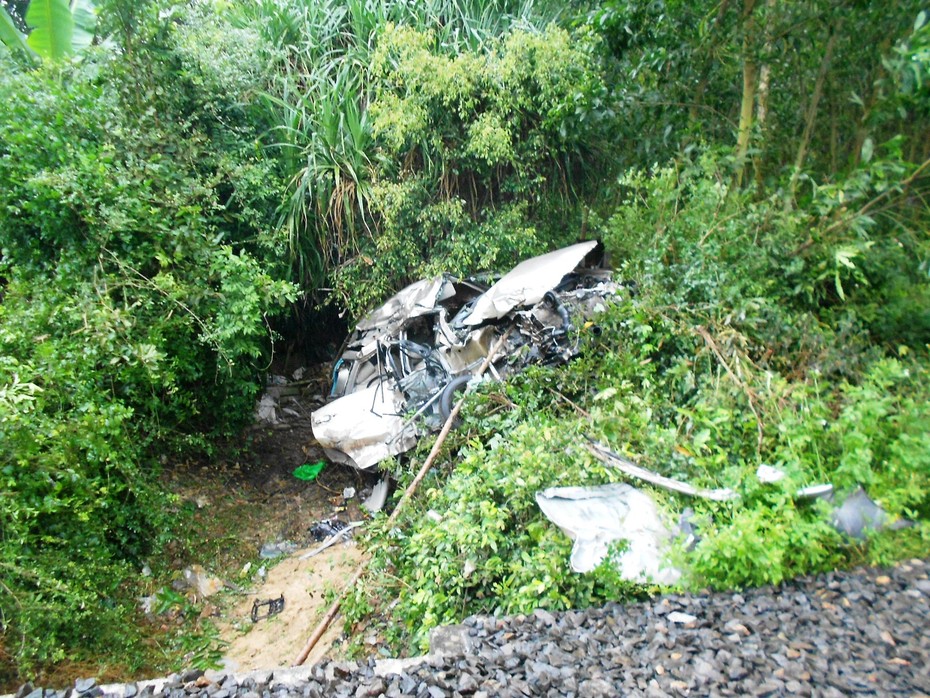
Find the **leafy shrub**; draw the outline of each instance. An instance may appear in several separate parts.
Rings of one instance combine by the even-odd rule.
[[[657,495],[672,519],[690,505],[700,539],[692,551],[675,550],[670,558],[685,567],[685,583],[695,587],[735,588],[778,583],[793,576],[869,559],[892,559],[893,540],[902,541],[902,554],[927,555],[928,478],[926,348],[905,349],[892,356],[873,341],[853,302],[825,298],[835,279],[801,271],[789,264],[800,234],[812,220],[811,212],[786,209],[780,199],[759,199],[731,188],[725,154],[704,153],[650,173],[632,173],[622,180],[627,198],[602,226],[608,253],[619,263],[634,293],[619,297],[597,320],[600,333],[583,333],[583,356],[565,367],[529,371],[471,401],[464,433],[447,441],[451,471],[433,476],[420,509],[375,538],[376,599],[354,599],[349,620],[381,612],[386,640],[398,646],[423,645],[429,627],[478,612],[516,613],[538,606],[561,608],[629,597],[643,589],[605,576],[610,565],[590,576],[568,572],[568,540],[542,518],[533,501],[534,492],[552,485],[586,485],[621,479],[579,445],[586,434],[655,472],[709,488],[731,488],[740,498],[722,503],[676,497],[634,482]],[[848,540],[831,526],[832,504],[798,499],[799,488],[822,483],[834,484],[837,503],[862,484],[893,520],[916,519],[914,528],[884,532],[865,542]],[[785,474],[777,483],[761,483],[756,473],[760,465],[774,466]],[[852,290],[858,282],[845,276],[840,282]]]
[[[567,426],[520,410],[521,415],[505,417],[506,425],[497,425],[497,434],[485,443],[472,438],[456,457],[457,465],[452,473],[432,479],[415,511],[401,518],[401,529],[380,532],[372,581],[347,604],[347,626],[369,611],[372,592],[386,607],[395,595],[398,601],[390,604],[390,619],[382,628],[388,643],[421,650],[427,648],[430,629],[475,613],[509,614],[530,612],[537,608],[564,610],[639,593],[641,586],[622,581],[607,563],[585,577],[572,574],[567,563],[572,543],[543,517],[533,496],[539,489],[570,484],[600,484],[608,479],[601,465],[589,457],[582,457],[575,446],[580,438],[577,425]],[[480,413],[500,405],[485,395],[475,407]]]
[[[375,183],[369,191],[373,233],[358,240],[358,253],[335,272],[336,296],[355,312],[407,282],[438,270],[462,274],[510,266],[521,258],[575,238],[564,227],[548,228],[542,238],[534,224],[534,211],[542,201],[570,199],[584,188],[586,168],[598,160],[600,98],[603,92],[594,43],[551,25],[541,32],[519,29],[489,39],[480,49],[449,52],[430,31],[388,24],[379,35],[370,66],[371,102],[368,113],[377,156],[372,158]],[[570,203],[547,214],[570,215]],[[572,176],[571,191],[565,179]]]
[[[0,583],[3,589],[2,642],[23,675],[41,665],[95,654],[103,643],[135,662],[143,655],[132,595],[135,570],[170,539],[174,525],[168,500],[156,481],[160,466],[171,453],[190,455],[211,448],[213,439],[236,430],[251,414],[268,333],[267,317],[296,296],[293,286],[275,277],[257,257],[273,226],[267,222],[276,206],[274,167],[255,156],[255,139],[264,125],[249,119],[248,93],[256,78],[245,63],[236,75],[211,73],[206,32],[182,40],[177,14],[151,20],[176,32],[161,36],[160,49],[108,54],[102,48],[85,54],[80,62],[5,73],[0,78],[0,245],[3,265],[0,316],[0,475],[4,486],[0,502]],[[177,80],[178,93],[164,89]]]

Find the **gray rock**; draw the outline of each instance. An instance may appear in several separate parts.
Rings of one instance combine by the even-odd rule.
[[[413,677],[408,674],[403,674],[401,677],[401,682],[400,687],[402,694],[412,694],[416,688],[418,682]]]
[[[456,625],[441,626],[433,629],[430,634],[430,655],[457,657],[469,654],[472,650],[472,643],[467,625],[460,624]]]
[[[377,696],[383,693],[386,689],[384,681],[380,678],[376,678],[369,683],[360,685],[356,691],[355,695],[358,698],[363,698],[371,696]]]
[[[95,678],[80,678],[75,681],[75,691],[79,694],[84,694],[96,687],[97,683]]]
[[[477,691],[479,687],[478,681],[470,673],[464,672],[459,676],[457,690],[463,694],[469,694]]]
[[[597,678],[581,682],[578,688],[578,693],[581,698],[603,698],[607,696],[615,695],[616,691],[610,683],[603,679]]]
[[[429,656],[422,656],[398,659],[379,659],[375,661],[374,670],[375,675],[385,677],[389,676],[393,674],[399,675],[416,667],[428,661]]]
[[[201,687],[188,672],[151,683],[99,686],[87,679],[68,696],[24,685],[17,694],[25,698],[89,698],[100,690],[115,698],[238,698],[308,698],[370,696],[433,698],[440,696],[492,697],[629,695],[656,698],[684,695],[791,695],[832,697],[852,694],[911,695],[930,694],[930,670],[922,660],[930,651],[930,640],[925,630],[930,603],[922,588],[930,590],[925,564],[910,562],[892,570],[833,573],[784,583],[778,588],[751,589],[738,594],[672,595],[659,602],[616,604],[565,613],[538,612],[510,618],[471,617],[451,630],[454,653],[394,661],[324,662],[313,667],[245,675],[205,674],[212,683]],[[684,615],[696,619],[691,623],[674,622]]]
[[[693,615],[676,611],[668,614],[667,618],[670,622],[678,624],[690,624],[697,621],[697,617]]]
[[[204,676],[204,670],[200,669],[188,669],[180,674],[180,682],[184,684],[196,681],[198,679],[202,676]]]
[[[254,682],[257,690],[258,690],[269,685],[274,675],[273,671],[265,670],[260,670],[251,673],[250,677]]]

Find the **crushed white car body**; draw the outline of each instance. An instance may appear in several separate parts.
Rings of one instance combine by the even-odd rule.
[[[454,394],[466,385],[497,339],[513,326],[503,349],[488,370],[497,380],[532,363],[561,363],[577,354],[578,340],[574,322],[585,321],[606,307],[606,302],[621,290],[609,271],[578,267],[596,245],[592,240],[524,261],[489,288],[477,281],[457,279],[448,275],[422,280],[408,286],[358,323],[334,366],[331,402],[312,414],[313,433],[331,460],[367,471],[389,457],[411,450],[420,434],[439,427],[451,410]]]

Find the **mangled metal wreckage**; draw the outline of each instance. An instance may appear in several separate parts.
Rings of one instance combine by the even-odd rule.
[[[611,272],[579,266],[597,243],[586,242],[524,261],[489,287],[478,281],[442,276],[413,283],[361,321],[350,336],[333,370],[332,401],[312,414],[313,432],[331,460],[366,470],[413,447],[421,433],[438,428],[450,414],[456,391],[465,386],[501,336],[506,338],[503,350],[493,356],[487,371],[498,380],[533,363],[561,363],[577,355],[579,334],[573,330],[586,325],[623,288],[612,280]],[[589,572],[609,556],[614,541],[627,540],[627,547],[612,560],[623,579],[675,585],[682,572],[665,561],[675,538],[691,546],[698,540],[690,508],[684,510],[677,526],[668,521],[649,494],[622,482],[597,486],[550,488],[535,494],[542,514],[574,540],[570,563],[575,573]],[[730,489],[701,489],[642,468],[589,438],[589,452],[625,477],[680,495],[718,501],[737,501],[741,495]],[[886,513],[859,489],[835,510],[832,523],[837,530],[858,540],[888,524]],[[832,499],[833,485],[819,484],[796,490],[798,500]],[[763,464],[756,473],[760,483],[773,484],[786,477],[779,469]],[[366,506],[376,511],[385,501],[388,479],[384,478],[369,501],[378,503]]]
[[[585,242],[524,261],[489,287],[478,281],[457,279],[447,275],[420,281],[405,288],[357,324],[333,370],[332,401],[312,414],[313,433],[331,460],[366,470],[413,447],[421,433],[438,428],[450,413],[456,392],[467,384],[496,341],[511,328],[504,345],[487,369],[497,380],[534,363],[561,363],[573,357],[579,348],[576,329],[605,307],[605,302],[621,290],[609,271],[580,267],[585,257],[594,250],[597,242]]]

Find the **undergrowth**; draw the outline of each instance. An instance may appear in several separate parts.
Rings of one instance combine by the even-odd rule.
[[[642,596],[658,587],[621,580],[608,561],[591,574],[574,574],[569,567],[570,540],[542,516],[534,494],[550,486],[595,485],[624,479],[592,456],[585,446],[587,436],[655,472],[709,488],[730,488],[740,496],[726,503],[686,498],[634,482],[656,498],[671,524],[690,506],[699,540],[691,550],[676,544],[666,561],[683,568],[683,587],[728,589],[779,583],[794,576],[864,562],[882,563],[930,552],[930,394],[926,343],[908,347],[899,336],[874,337],[855,300],[862,281],[843,264],[824,275],[821,264],[785,265],[801,228],[817,223],[807,214],[727,189],[724,163],[709,153],[652,173],[633,173],[623,181],[629,197],[602,226],[608,249],[636,293],[619,297],[598,320],[599,332],[582,335],[583,355],[566,367],[534,367],[503,385],[487,383],[467,402],[465,423],[444,446],[444,464],[425,481],[419,501],[391,530],[375,530],[370,546],[376,558],[368,581],[347,604],[347,628],[373,622],[393,651],[424,650],[431,628],[477,613],[515,614],[538,608],[565,609]],[[893,527],[860,540],[843,535],[830,524],[835,507],[860,486],[884,509]],[[815,484],[833,484],[834,501],[803,499],[797,490]],[[766,485],[755,475],[762,464],[780,469],[785,478]],[[830,255],[818,248],[809,257]]]

